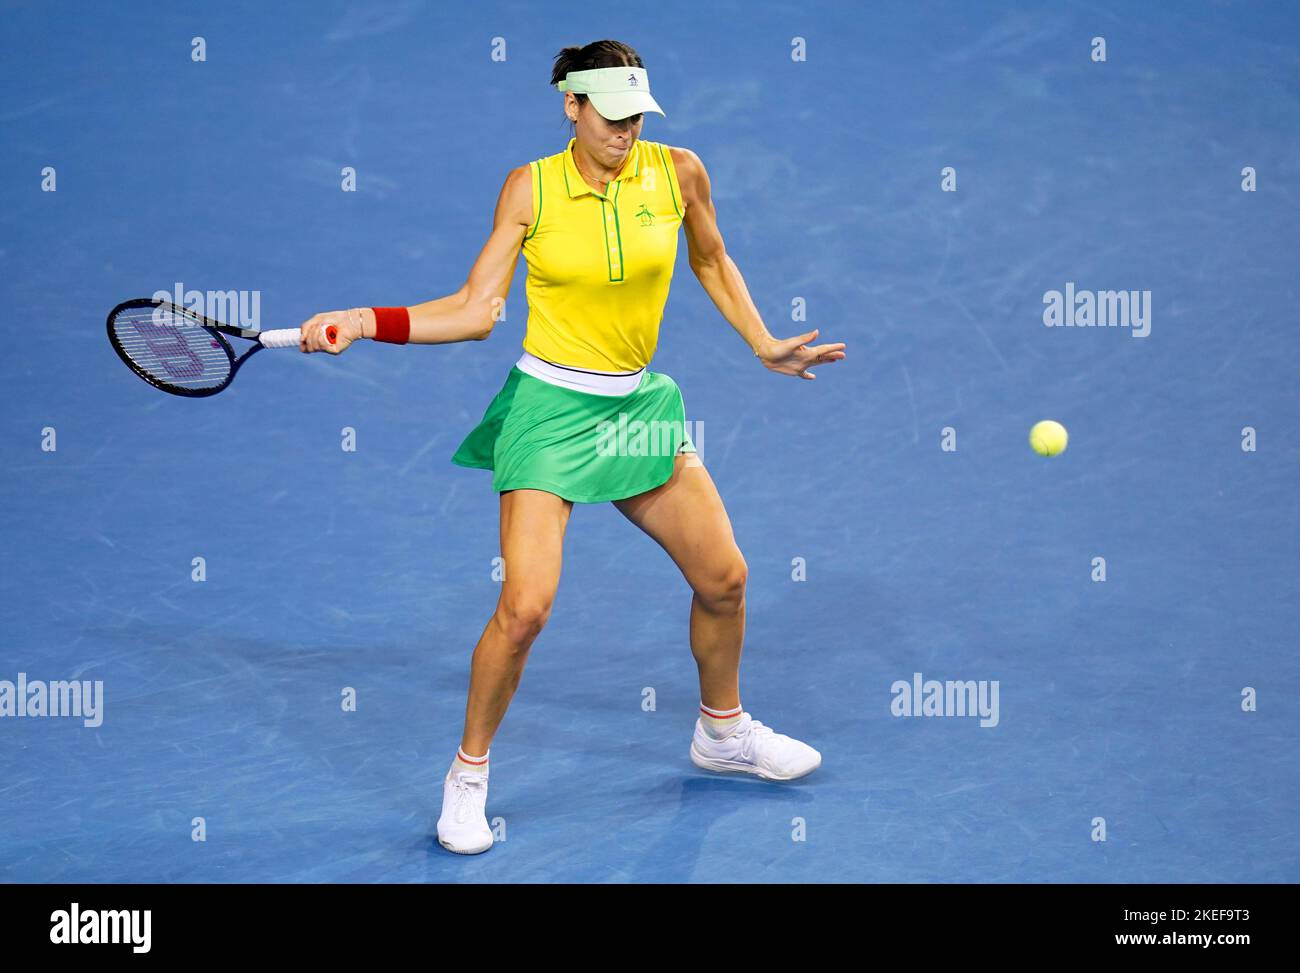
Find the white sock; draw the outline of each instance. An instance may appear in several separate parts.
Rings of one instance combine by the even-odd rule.
[[[743,713],[743,709],[739,706],[729,710],[720,710],[709,708],[701,702],[700,707],[700,721],[706,733],[711,739],[718,740],[728,735],[731,731],[741,720]]]
[[[490,750],[480,757],[467,754],[463,749],[458,747],[457,754],[449,771],[449,775],[464,772],[487,775],[489,771],[489,760]]]

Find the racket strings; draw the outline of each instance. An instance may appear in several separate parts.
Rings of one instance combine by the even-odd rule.
[[[178,387],[195,390],[217,387],[224,383],[231,373],[232,363],[222,343],[192,317],[173,308],[163,307],[124,308],[113,320],[113,333],[123,352],[137,368],[158,380]]]

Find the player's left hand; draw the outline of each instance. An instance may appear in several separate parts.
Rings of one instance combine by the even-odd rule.
[[[819,329],[814,330],[805,334],[787,339],[772,339],[755,353],[767,368],[778,373],[793,375],[810,380],[815,379],[815,374],[807,370],[810,366],[837,361],[845,358],[845,343],[832,343],[811,346],[807,343],[818,337]]]

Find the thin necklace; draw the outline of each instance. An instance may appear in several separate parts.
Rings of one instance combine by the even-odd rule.
[[[577,162],[577,155],[575,152],[574,157],[575,164],[579,170],[580,173],[585,179],[592,180]],[[608,185],[608,180],[603,181],[599,180],[594,180],[601,185],[603,193]]]

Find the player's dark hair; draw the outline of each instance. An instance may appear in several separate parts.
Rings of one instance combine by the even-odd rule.
[[[563,48],[556,56],[550,83],[552,87],[565,78],[568,72],[610,67],[634,66],[645,68],[641,58],[631,46],[612,39],[605,39],[592,42],[582,47],[572,46]],[[588,100],[586,94],[574,93],[580,105]]]

